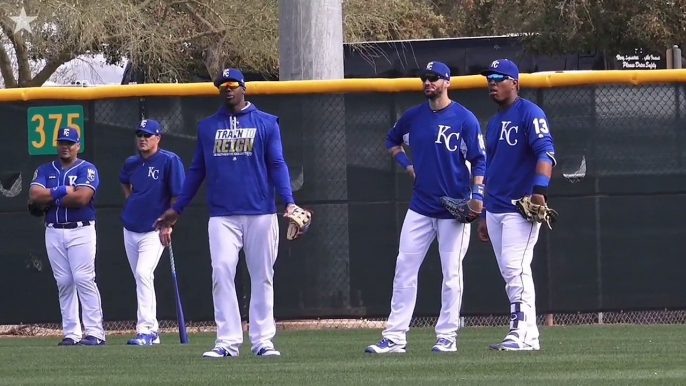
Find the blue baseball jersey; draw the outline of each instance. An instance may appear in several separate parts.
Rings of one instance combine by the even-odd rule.
[[[127,230],[140,233],[153,231],[155,222],[165,211],[171,207],[171,199],[180,195],[185,177],[185,169],[182,161],[175,153],[161,149],[147,160],[140,155],[129,157],[122,168],[119,179],[122,184],[131,185],[131,194],[126,203],[121,216],[122,223]]]
[[[548,120],[542,109],[533,102],[520,98],[506,111],[497,113],[488,123],[486,135],[487,163],[485,182],[487,196],[485,200],[486,211],[496,213],[516,212],[517,210],[512,201],[532,193],[537,164],[539,159],[551,163],[554,167],[556,163],[553,139],[550,132]]]
[[[87,161],[78,159],[75,164],[67,168],[63,168],[59,162],[55,161],[42,165],[35,171],[33,179],[30,186],[34,185],[49,189],[55,188],[59,186],[72,186],[76,188],[84,187],[93,189],[94,195],[99,186],[99,173],[96,167],[91,163]],[[86,206],[79,208],[68,208],[61,204],[53,204],[47,213],[45,223],[64,223],[96,220],[95,202],[95,194],[91,202]]]
[[[207,200],[211,216],[249,215],[276,214],[276,193],[280,195],[284,205],[294,203],[289,173],[283,154],[278,117],[258,110],[253,104],[249,103],[243,110],[235,114],[222,106],[218,112],[199,123],[196,150],[179,198],[173,208],[179,214],[189,204],[204,180],[207,184]]]
[[[455,102],[440,111],[432,111],[428,102],[411,108],[404,113],[387,135],[387,149],[404,144],[411,147],[415,175],[414,188],[410,205],[410,209],[424,216],[443,219],[453,218],[440,201],[440,197],[445,196],[462,199],[471,199],[471,176],[465,161],[471,162],[471,174],[475,176],[484,176],[486,163],[485,147],[478,120],[472,112]]]

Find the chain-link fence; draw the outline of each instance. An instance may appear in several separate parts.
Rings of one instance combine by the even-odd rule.
[[[686,319],[686,282],[680,277],[686,266],[681,254],[686,246],[686,227],[678,217],[664,214],[685,212],[686,174],[686,95],[682,85],[664,84],[645,86],[605,86],[522,90],[522,96],[539,104],[549,117],[559,163],[552,176],[551,205],[562,215],[553,232],[542,228],[532,267],[537,288],[537,307],[540,324],[652,323],[683,323]],[[248,97],[259,109],[279,116],[285,156],[288,163],[296,202],[315,211],[314,225],[303,239],[288,243],[282,223],[279,255],[275,268],[275,315],[282,329],[355,328],[382,328],[389,311],[400,229],[411,195],[411,181],[385,150],[385,134],[404,110],[424,101],[422,93],[267,96]],[[5,126],[19,128],[9,133],[13,144],[25,143],[27,106],[82,105],[86,116],[86,145],[83,157],[98,166],[102,182],[97,195],[98,225],[97,277],[109,332],[134,332],[136,311],[135,283],[125,255],[119,217],[124,200],[117,177],[125,159],[135,153],[134,130],[142,116],[158,120],[166,127],[161,146],[178,154],[189,167],[195,147],[197,122],[218,110],[220,98],[190,97],[100,100],[91,102],[57,101],[5,104],[0,109]],[[60,316],[56,288],[44,249],[42,224],[25,213],[25,201],[31,176],[36,166],[54,159],[50,156],[28,156],[24,146],[17,146],[2,152],[3,172],[19,174],[24,192],[0,198],[0,233],[6,236],[1,279],[12,290],[0,300],[2,334],[60,334]],[[187,320],[192,332],[214,330],[205,194],[203,186],[175,230],[176,266]],[[509,305],[491,247],[473,237],[464,264],[464,322],[466,326],[507,325]],[[435,244],[430,250],[420,272],[414,327],[432,327],[440,307],[441,268]],[[173,287],[166,252],[156,272],[158,315],[163,330],[174,330],[176,323]],[[451,91],[451,97],[474,112],[484,127],[496,109],[484,90]],[[243,261],[237,277],[243,320],[247,320],[250,282]]]

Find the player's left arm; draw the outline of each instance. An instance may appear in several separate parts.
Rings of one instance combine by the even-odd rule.
[[[86,206],[91,202],[99,185],[99,174],[97,169],[92,165],[80,167],[77,173],[77,177],[74,191],[63,197],[60,202],[60,206],[71,208],[78,208]]]
[[[468,117],[463,125],[463,134],[461,146],[463,144],[463,157],[470,162],[473,179],[474,188],[473,193],[474,198],[483,201],[484,187],[484,179],[486,168],[486,152],[484,140],[479,123],[476,116],[472,115]]]
[[[549,122],[545,113],[537,106],[532,106],[525,116],[525,126],[528,138],[529,146],[536,155],[538,160],[536,165],[533,192],[533,197],[537,204],[543,204],[547,199],[547,195],[548,189],[552,175],[552,169],[557,163],[555,156],[554,142],[550,130]]]
[[[167,168],[167,179],[168,183],[167,187],[169,191],[171,196],[170,207],[174,205],[182,191],[185,178],[185,168],[183,163],[181,159],[177,156],[175,157],[170,157],[168,161]]]
[[[268,173],[278,192],[287,210],[290,204],[295,204],[292,191],[288,167],[283,156],[283,150],[278,117],[271,124],[267,133],[266,157]]]

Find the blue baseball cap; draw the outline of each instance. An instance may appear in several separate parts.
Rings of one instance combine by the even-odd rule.
[[[499,59],[494,61],[490,64],[489,69],[481,72],[481,75],[486,76],[496,74],[506,76],[511,78],[515,80],[519,80],[519,70],[517,65],[513,62],[507,59]]]
[[[451,72],[448,66],[441,62],[433,61],[428,63],[425,69],[421,72],[420,76],[431,74],[436,75],[445,80],[450,80]]]
[[[136,132],[144,132],[149,134],[158,136],[161,135],[162,131],[161,125],[157,121],[150,119],[143,119],[137,128]]]
[[[69,127],[64,127],[59,130],[59,132],[57,140],[58,142],[63,141],[67,142],[76,143],[80,142],[79,130]]]
[[[237,82],[241,87],[245,88],[245,80],[243,74],[237,69],[230,68],[228,69],[224,69],[218,78],[215,79],[214,83],[215,87],[219,88],[223,83],[230,82]]]

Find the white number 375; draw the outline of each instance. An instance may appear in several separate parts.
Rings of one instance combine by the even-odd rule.
[[[542,118],[534,118],[533,120],[533,124],[535,129],[536,135],[540,138],[544,137],[545,135],[549,133],[549,130],[546,119]]]

